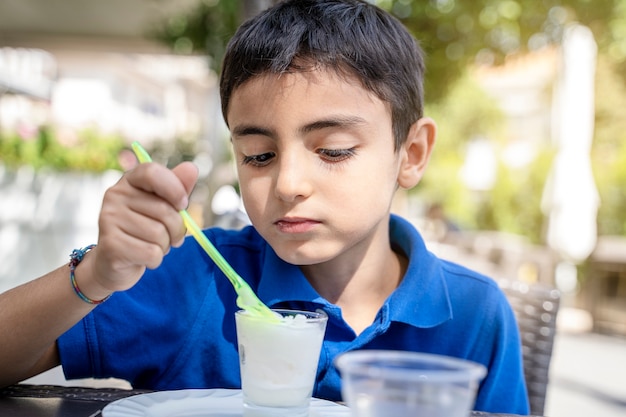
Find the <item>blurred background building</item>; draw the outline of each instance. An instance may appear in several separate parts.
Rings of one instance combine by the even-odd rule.
[[[178,12],[195,3],[189,0],[175,2],[143,0],[99,2],[87,1],[17,1],[3,0],[0,5],[0,87],[3,94],[0,110],[0,125],[3,130],[15,130],[26,135],[45,124],[52,124],[60,130],[60,142],[73,142],[72,133],[87,128],[94,128],[103,134],[112,133],[134,138],[149,145],[151,141],[188,137],[203,139],[213,135],[218,114],[215,108],[215,74],[208,68],[206,56],[190,55],[174,55],[166,44],[147,37],[149,31],[173,13]]]

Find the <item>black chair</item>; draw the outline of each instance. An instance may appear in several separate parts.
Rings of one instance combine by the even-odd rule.
[[[543,415],[549,378],[549,371],[556,330],[556,320],[560,302],[560,292],[552,287],[542,284],[529,284],[524,282],[503,280],[499,282],[513,309],[517,319],[521,337],[522,345],[524,368],[530,403],[530,410],[532,415]]]

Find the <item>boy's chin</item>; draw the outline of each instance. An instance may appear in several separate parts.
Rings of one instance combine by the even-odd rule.
[[[303,248],[301,244],[300,247],[294,247],[297,245],[281,245],[275,246],[270,244],[280,259],[288,263],[299,266],[316,265],[327,261],[333,258],[332,256],[325,256],[321,255],[319,250],[315,252],[314,248]]]

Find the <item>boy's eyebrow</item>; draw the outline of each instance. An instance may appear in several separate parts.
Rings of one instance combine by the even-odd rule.
[[[300,133],[304,134],[327,128],[340,127],[349,127],[361,125],[365,125],[367,123],[365,119],[357,116],[336,116],[314,121],[305,125],[298,129]],[[271,137],[275,137],[274,130],[254,125],[241,125],[233,128],[232,135],[234,137],[240,137],[250,135],[259,135]]]
[[[313,131],[327,128],[338,127],[348,127],[366,124],[366,120],[360,117],[356,116],[337,116],[315,121],[306,125],[299,129],[303,133],[308,133]]]
[[[233,137],[238,136],[254,135],[273,136],[272,132],[271,130],[252,125],[240,125],[242,126],[237,126],[233,128],[232,135]]]

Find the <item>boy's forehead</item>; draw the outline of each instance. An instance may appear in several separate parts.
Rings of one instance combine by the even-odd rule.
[[[266,73],[252,77],[235,89],[232,94],[227,114],[227,122],[232,132],[250,124],[273,124],[279,121],[305,125],[323,120],[346,120],[357,117],[363,120],[391,119],[391,104],[382,100],[373,92],[365,88],[357,78],[325,69],[316,69],[308,71],[296,71],[281,73]],[[380,120],[376,123],[387,123]]]

